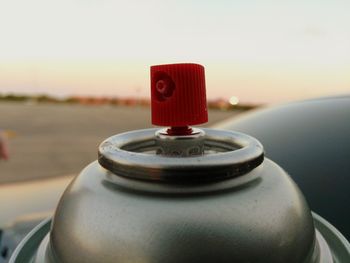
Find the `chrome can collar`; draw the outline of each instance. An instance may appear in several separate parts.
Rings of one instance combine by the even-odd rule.
[[[157,155],[158,146],[155,134],[159,129],[146,129],[121,134],[113,136],[107,139],[100,145],[98,155],[98,160],[101,166],[113,173],[118,175],[136,179],[156,181],[193,182],[198,181],[202,182],[235,177],[242,175],[252,170],[263,162],[264,157],[263,146],[255,139],[247,135],[241,133],[229,131],[209,129],[202,129],[205,133],[204,140],[204,155],[183,157]]]

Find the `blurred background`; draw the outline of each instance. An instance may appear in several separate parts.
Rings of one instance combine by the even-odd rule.
[[[350,90],[350,2],[338,0],[330,1],[181,1],[174,1],[50,0],[14,0],[0,2],[0,128],[8,139],[9,157],[8,161],[0,161],[0,183],[6,183],[66,175],[76,174],[88,163],[96,159],[98,143],[110,135],[129,130],[150,127],[149,90],[149,66],[155,64],[185,62],[195,62],[205,66],[206,72],[210,125],[256,107],[315,97],[347,94]]]

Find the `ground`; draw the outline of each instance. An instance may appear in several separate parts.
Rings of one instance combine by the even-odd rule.
[[[0,161],[0,183],[10,182],[79,173],[84,166],[97,158],[97,146],[106,138],[114,134],[131,130],[152,127],[150,121],[150,109],[146,107],[68,105],[10,103],[0,103],[0,128],[14,131],[17,135],[10,140],[10,161]],[[236,112],[209,111],[209,125],[224,119],[234,116]]]

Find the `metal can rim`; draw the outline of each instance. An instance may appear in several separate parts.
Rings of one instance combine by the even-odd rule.
[[[155,134],[158,129],[147,129],[124,133],[113,136],[101,143],[98,153],[98,161],[101,166],[115,174],[136,179],[156,181],[196,182],[199,180],[203,182],[236,177],[245,174],[260,165],[264,159],[264,152],[263,147],[259,141],[248,135],[237,132],[223,130],[209,129],[203,129],[205,134],[205,143],[206,147],[216,147],[223,150],[212,154],[205,154],[200,156],[182,157],[166,157],[142,152],[142,149],[150,149],[155,146]]]

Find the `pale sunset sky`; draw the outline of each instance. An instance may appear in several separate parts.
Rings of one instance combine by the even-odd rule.
[[[200,63],[206,67],[207,91],[209,99],[239,97],[241,102],[272,103],[322,96],[350,93],[350,1],[333,0],[255,1],[250,0],[222,1],[168,1],[162,0],[156,1],[68,0],[0,0],[0,93],[47,94],[60,96],[79,95],[134,97],[149,97],[149,66],[155,64],[186,62]]]

